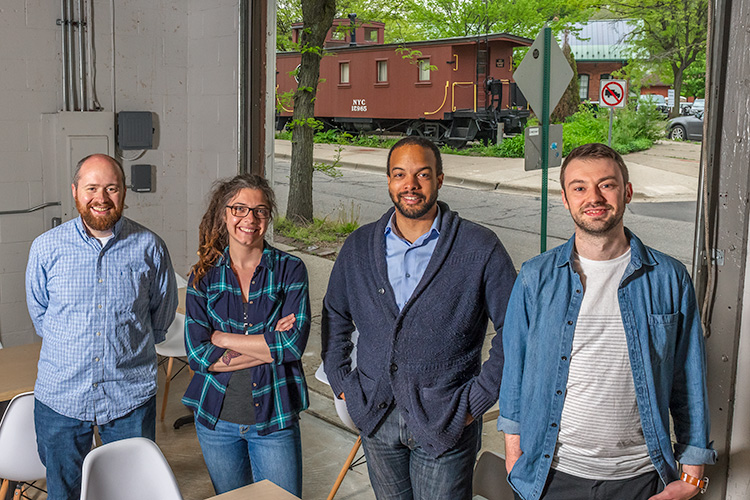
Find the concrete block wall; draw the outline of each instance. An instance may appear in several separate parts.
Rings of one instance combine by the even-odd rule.
[[[166,0],[118,0],[114,2],[93,2],[96,52],[96,89],[100,105],[107,111],[151,111],[156,114],[157,146],[134,162],[154,165],[157,173],[156,193],[127,193],[125,214],[155,231],[167,242],[176,270],[184,275],[194,262],[197,245],[197,228],[205,206],[205,195],[215,179],[236,174],[237,96],[237,0],[175,2]],[[0,211],[22,209],[54,200],[44,198],[42,113],[55,113],[62,109],[60,31],[57,25],[60,3],[40,0],[4,0],[0,9],[0,125]],[[29,247],[34,238],[50,227],[50,219],[60,211],[55,207],[29,214],[0,216],[0,341],[6,347],[36,340],[26,309],[23,281]],[[128,176],[132,161],[123,161]],[[135,152],[127,151],[123,155],[130,159]]]

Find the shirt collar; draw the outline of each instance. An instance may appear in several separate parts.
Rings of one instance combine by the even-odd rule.
[[[95,238],[89,232],[83,221],[80,215],[75,219],[75,225],[77,229],[81,235],[87,238]],[[112,229],[113,239],[116,239],[122,229],[124,222],[125,217],[121,217],[115,224]]]
[[[631,262],[636,269],[641,267],[642,265],[655,266],[657,262],[652,254],[648,249],[628,228],[624,228],[625,235],[629,242],[631,253]],[[556,267],[562,267],[566,265],[572,265],[573,259],[575,234],[561,248],[557,258]]]
[[[272,271],[273,267],[273,248],[268,243],[264,241],[264,247],[259,266],[263,267]],[[229,246],[227,245],[224,250],[221,256],[216,263],[216,267],[223,266],[229,267],[230,263]]]
[[[442,213],[441,212],[440,206],[436,204],[437,209],[436,216],[432,223],[429,231],[428,231],[417,239],[414,244],[421,240],[425,239],[433,235],[439,236],[440,232],[439,228],[440,226]],[[387,223],[384,232],[386,236],[392,233],[395,236],[397,236],[393,229],[393,223],[395,219],[396,213],[395,210]]]

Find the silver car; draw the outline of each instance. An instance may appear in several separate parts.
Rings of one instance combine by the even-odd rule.
[[[676,140],[683,140],[702,141],[703,133],[703,112],[701,111],[693,115],[680,116],[669,121],[667,125],[667,135],[669,139]]]

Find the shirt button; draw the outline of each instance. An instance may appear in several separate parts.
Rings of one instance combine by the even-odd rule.
[[[93,385],[93,388],[97,388],[98,384],[96,383],[91,384]]]
[[[95,357],[94,361],[97,362],[99,362],[100,358],[99,357]]]
[[[253,301],[249,301],[249,304],[253,304],[254,302]]]
[[[254,325],[251,323],[249,323],[248,326],[251,327]]]
[[[255,407],[259,407],[259,403],[255,403]]]
[[[578,289],[574,292],[579,293],[580,293],[580,289]]]
[[[102,309],[102,305],[100,303],[98,306],[98,309]]]
[[[567,359],[567,356],[563,356],[560,358],[564,361],[568,360]]]
[[[255,281],[251,281],[251,284],[255,284]]]
[[[406,275],[406,278],[410,278],[410,274],[408,272]]]
[[[544,457],[545,458],[547,459],[551,457],[550,456],[549,454],[545,454]]]
[[[99,279],[98,282],[101,283],[103,282],[103,279]]]
[[[101,336],[101,332],[96,332],[96,336]]]
[[[253,383],[253,385],[252,383],[253,387],[257,387],[257,383]]]
[[[551,427],[556,428],[557,426],[557,424],[556,423],[552,423],[551,426]]]
[[[397,364],[393,363],[390,366],[390,371],[391,373],[395,373],[398,369],[398,368]]]
[[[572,325],[574,323],[572,321],[568,321],[567,323],[568,325]]]
[[[384,288],[380,288],[376,291],[381,295],[385,293],[385,292]]]
[[[557,395],[561,395],[562,393],[562,391],[561,390],[557,390],[556,393]]]
[[[384,402],[383,402],[378,405],[379,410],[380,409],[386,409],[388,406],[388,404]]]

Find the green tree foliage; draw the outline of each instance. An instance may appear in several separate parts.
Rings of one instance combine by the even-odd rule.
[[[635,58],[651,62],[658,66],[666,66],[671,74],[672,84],[676,95],[682,95],[682,87],[686,71],[706,49],[707,31],[708,0],[618,0],[609,4],[610,10],[632,20],[634,28],[630,41],[636,49]],[[673,115],[679,114],[679,106],[674,106]]]
[[[406,0],[409,10],[408,19],[416,27],[419,38],[411,39],[431,39],[475,35],[487,33],[502,32],[534,38],[545,23],[549,23],[556,33],[566,25],[587,19],[593,2],[589,0],[526,0],[522,1],[506,0]]]
[[[564,36],[562,51],[571,67],[573,71],[573,76],[569,84],[559,102],[551,114],[551,120],[555,123],[561,123],[568,117],[577,112],[581,101],[579,91],[579,87],[577,67],[575,59],[568,41],[569,34],[566,32]]]
[[[705,97],[706,76],[706,55],[705,52],[698,56],[694,62],[690,65],[684,73],[683,80],[683,90],[682,95],[690,97],[703,98]]]

